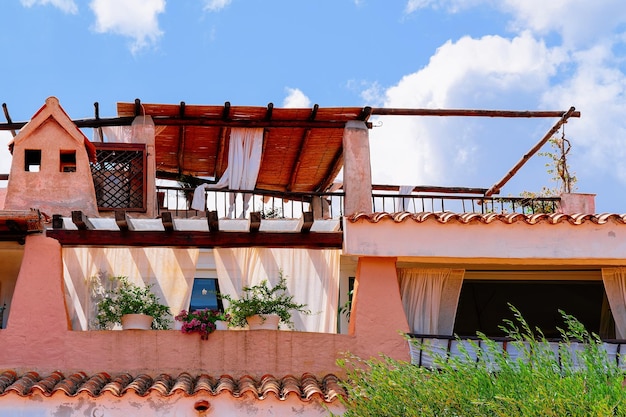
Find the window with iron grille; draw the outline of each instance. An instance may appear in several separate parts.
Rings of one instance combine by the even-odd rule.
[[[133,211],[146,211],[146,205],[145,187],[146,181],[146,171],[145,144],[96,143],[97,157],[97,162],[91,164],[91,170],[95,188],[97,201],[99,210],[106,210],[123,209]]]

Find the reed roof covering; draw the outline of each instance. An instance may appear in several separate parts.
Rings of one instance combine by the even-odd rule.
[[[348,108],[323,108],[316,105],[312,108],[274,108],[271,104],[265,107],[219,105],[150,104],[118,103],[117,108],[119,117],[127,117],[141,114],[150,115],[156,126],[156,158],[157,176],[161,178],[175,178],[181,174],[199,177],[211,177],[218,181],[228,166],[228,149],[231,129],[235,127],[260,127],[264,129],[263,149],[260,169],[256,189],[286,192],[323,192],[330,186],[343,166],[343,135],[346,122],[354,120],[367,121],[370,115],[369,108],[354,107]]]

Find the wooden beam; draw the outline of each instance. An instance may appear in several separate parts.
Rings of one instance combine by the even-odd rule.
[[[315,103],[312,109],[311,113],[309,117],[309,121],[314,121],[317,115],[319,109],[319,105]]]
[[[377,115],[422,116],[454,116],[477,117],[519,118],[549,118],[562,117],[570,111],[518,111],[496,110],[449,109],[421,109],[399,108],[372,108],[371,115]],[[569,117],[580,117],[580,112],[574,110]]]
[[[126,212],[122,210],[117,210],[119,211],[115,211],[115,221],[120,231],[125,231],[134,230],[134,228]]]
[[[324,192],[332,184],[336,177],[340,169],[343,164],[343,146],[340,146],[337,151],[330,166],[329,170],[327,170],[325,176],[320,183],[315,186],[315,191],[320,192]]]
[[[184,159],[185,151],[185,135],[186,129],[181,125],[178,129],[178,146],[177,151],[178,149],[177,155],[178,165],[180,173],[185,173],[185,163],[184,165],[185,157]]]
[[[94,116],[96,120],[99,120],[100,119],[99,108],[99,104],[98,102],[94,102]],[[104,140],[102,128],[102,127],[97,127],[98,136],[100,140],[98,141],[103,142]]]
[[[161,213],[161,217],[162,223],[166,232],[171,232],[175,230],[175,225],[173,220],[172,213],[168,211],[166,211]]]
[[[265,118],[266,121],[270,121],[272,119],[272,115],[274,106],[273,103],[269,102],[267,106],[267,110]]]
[[[227,121],[230,120],[230,113],[231,103],[227,101],[228,102],[225,102],[222,115],[222,119],[223,121]]]
[[[259,212],[251,212],[250,215],[250,231],[251,233],[255,233],[259,232],[261,223],[261,213]]]
[[[140,99],[136,98],[134,102],[134,117],[136,117],[143,114],[142,110],[141,103]]]
[[[227,164],[227,155],[226,151],[227,139],[230,135],[230,128],[222,127],[220,131],[217,149],[216,158],[214,178],[218,180],[225,171]]]
[[[206,212],[209,231],[212,232],[219,232],[219,225],[218,212],[216,211],[208,211]]]
[[[312,211],[308,211],[303,213],[303,222],[301,230],[301,233],[309,233],[311,230],[312,226],[314,222],[314,216]]]
[[[52,225],[53,229],[63,229],[64,227],[64,223],[63,216],[59,214],[54,214],[52,217]]]
[[[8,124],[12,124],[12,121],[8,111],[8,108],[5,102],[2,105],[4,113],[6,119]],[[15,137],[16,135],[16,130],[14,129],[8,129],[11,131],[12,137]]]
[[[544,136],[540,141],[535,144],[517,163],[502,179],[491,187],[484,195],[488,197],[494,194],[499,194],[501,189],[515,174],[544,144],[548,142],[548,141],[559,129],[575,112],[575,108],[571,107]]]
[[[63,245],[98,246],[123,246],[142,247],[159,246],[212,248],[217,247],[257,247],[298,248],[320,249],[333,248],[338,249],[342,247],[343,236],[342,232],[312,232],[308,233],[294,232],[260,232],[256,233],[242,232],[225,232],[179,231],[170,232],[156,231],[135,231],[128,233],[106,230],[81,230],[49,229],[46,233],[48,237],[56,239]]]
[[[412,192],[423,193],[433,193],[466,194],[472,194],[483,195],[488,190],[485,188],[461,187],[428,186],[415,186],[412,190]],[[395,185],[372,185],[372,191],[392,191],[399,192],[399,186]]]
[[[76,226],[79,230],[95,229],[94,228],[94,227],[85,214],[81,211],[72,211],[71,213],[72,217],[72,221]]]
[[[176,116],[152,116],[155,126],[178,126],[235,127],[258,128],[296,128],[343,129],[345,125],[345,121],[317,121],[295,120],[226,120],[202,117],[188,117],[181,119]],[[125,117],[104,118],[96,119],[78,119],[71,121],[79,128],[94,128],[108,126],[130,126],[135,118],[127,116]],[[0,130],[18,130],[24,127],[27,122],[13,122],[9,123],[0,123]],[[372,123],[366,123],[368,128],[372,127]]]
[[[286,191],[291,191],[296,181],[301,163],[302,154],[308,143],[310,139],[311,133],[311,129],[306,129],[301,137],[300,142],[298,149],[298,153],[290,170],[292,174],[289,182],[286,187]]]
[[[230,120],[230,103],[226,101],[221,118],[194,117],[166,116],[152,115],[153,122],[157,125],[166,126],[209,126],[232,127],[313,128],[326,128],[343,129],[346,121],[315,121],[319,106],[315,105],[312,110],[308,120]],[[427,116],[457,116],[480,117],[521,118],[554,117],[561,117],[567,112],[559,111],[522,111],[488,110],[440,109],[408,109],[386,108],[371,108],[371,115]],[[107,126],[124,126],[131,125],[134,119],[133,115],[124,117],[81,119],[71,120],[79,128],[95,128]],[[10,122],[0,124],[0,130],[9,130],[13,132],[22,128],[28,122]],[[580,117],[580,111],[574,111],[569,117]],[[359,117],[365,117],[368,113],[365,107]],[[372,129],[372,124],[368,122],[367,127]],[[137,99],[136,105],[141,106]]]
[[[367,106],[363,108],[360,115],[359,115],[358,119],[364,121],[368,120],[372,112],[372,108],[368,106]]]

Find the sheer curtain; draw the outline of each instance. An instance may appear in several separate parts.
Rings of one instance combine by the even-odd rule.
[[[396,212],[410,211],[409,207],[411,202],[411,198],[397,198],[397,205]],[[414,186],[403,185],[399,187],[399,195],[407,195],[412,193]]]
[[[216,248],[214,251],[219,284],[221,292],[237,297],[241,292],[242,287],[255,285],[266,278],[271,285],[277,283],[281,269],[286,279],[289,290],[296,302],[306,304],[313,314],[309,315],[295,313],[292,317],[296,330],[302,331],[335,333],[337,329],[337,315],[339,280],[339,268],[340,250],[326,250],[275,248]]]
[[[621,339],[626,339],[626,267],[620,267],[618,268],[602,268],[602,276],[606,294],[608,299],[613,318],[615,322],[615,326],[616,338]]]
[[[224,173],[217,184],[202,184],[195,189],[191,208],[198,210],[205,210],[205,190],[210,189],[218,189],[227,187],[234,190],[254,190],[256,183],[260,167],[263,141],[264,128],[232,128],[230,136],[228,161],[228,165]],[[248,208],[252,194],[243,193],[243,209],[240,217],[243,218]],[[230,203],[228,217],[232,217],[235,209],[236,193],[230,193]]]
[[[410,329],[414,333],[436,335],[453,335],[454,321],[461,287],[464,274],[464,270],[425,268],[400,268],[398,272],[398,276],[402,301]]]
[[[199,249],[179,249],[163,247],[137,248],[102,247],[74,248],[64,247],[62,251],[64,267],[64,278],[66,290],[66,299],[72,322],[73,328],[85,330],[92,327],[92,323],[96,313],[96,304],[104,289],[111,286],[107,279],[112,276],[126,276],[132,282],[139,284],[153,285],[153,290],[170,308],[173,315],[177,314],[188,305],[199,253]]]

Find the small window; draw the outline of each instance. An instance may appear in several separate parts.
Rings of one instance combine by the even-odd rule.
[[[60,150],[60,172],[76,172],[76,150]]]
[[[31,150],[27,149],[25,152],[25,171],[32,172],[39,172],[41,165],[41,150]]]
[[[219,287],[217,278],[195,278],[193,284],[189,311],[199,310],[207,308],[222,311],[224,310],[221,298],[216,295],[219,293]]]

